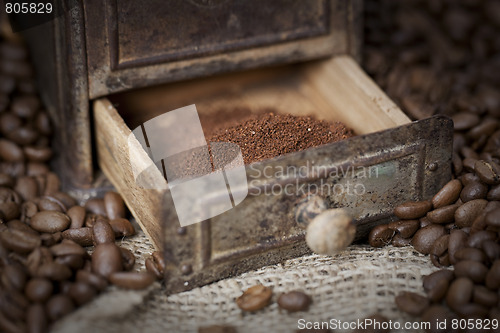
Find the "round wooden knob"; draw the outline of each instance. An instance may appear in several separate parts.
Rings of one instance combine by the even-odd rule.
[[[314,217],[307,227],[306,241],[310,249],[318,254],[333,255],[343,250],[354,241],[356,232],[356,228],[351,217],[347,213],[344,209],[340,208],[338,209],[329,209]]]

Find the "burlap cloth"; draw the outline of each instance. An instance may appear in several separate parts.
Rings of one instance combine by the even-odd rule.
[[[216,324],[227,324],[235,327],[240,332],[296,332],[300,318],[311,322],[335,319],[346,321],[357,320],[378,312],[390,319],[402,323],[416,320],[396,309],[394,298],[400,291],[409,290],[422,293],[422,276],[435,270],[428,257],[415,252],[411,247],[399,248],[389,246],[378,250],[365,245],[354,245],[335,257],[312,255],[289,260],[282,264],[269,266],[189,291],[167,297],[164,289],[158,282],[145,291],[128,291],[112,287],[88,304],[63,319],[53,327],[53,332],[197,332],[198,327]],[[273,303],[265,309],[255,313],[242,313],[233,300],[246,289],[258,283],[272,287],[274,291]],[[302,290],[312,296],[313,303],[307,312],[288,313],[280,310],[275,301],[278,295],[291,290]],[[144,260],[153,250],[152,245],[140,230],[136,236],[118,241],[118,244],[132,250],[136,256],[136,270],[144,269]]]

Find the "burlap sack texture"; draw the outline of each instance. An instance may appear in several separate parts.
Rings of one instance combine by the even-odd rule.
[[[354,321],[378,312],[390,319],[402,323],[417,320],[397,310],[393,298],[401,291],[408,290],[423,294],[422,277],[436,270],[427,256],[420,255],[410,247],[398,248],[390,246],[378,250],[367,245],[353,245],[344,252],[333,257],[313,255],[288,260],[283,264],[269,266],[186,292],[166,297],[164,288],[158,283],[143,291],[129,291],[112,287],[88,304],[63,319],[53,327],[53,332],[143,332],[197,332],[198,327],[216,324],[225,324],[233,326],[240,332],[296,332],[300,318],[310,322],[331,320]],[[233,301],[246,289],[258,283],[274,288],[273,301],[270,306],[256,313],[243,313]],[[292,290],[301,290],[312,296],[313,303],[307,312],[288,313],[279,309],[276,300],[280,294]],[[144,260],[154,249],[140,230],[136,236],[116,242],[136,253],[136,270],[144,269]],[[350,330],[334,330],[345,333]]]

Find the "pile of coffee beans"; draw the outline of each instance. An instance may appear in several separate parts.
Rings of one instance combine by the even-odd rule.
[[[396,297],[396,304],[403,311],[435,324],[436,319],[470,318],[500,319],[500,82],[498,74],[500,67],[500,3],[496,1],[449,1],[417,0],[401,2],[366,1],[366,31],[365,68],[393,99],[413,118],[420,119],[440,113],[453,118],[455,131],[452,162],[453,178],[431,200],[405,203],[395,208],[394,213],[400,220],[372,229],[368,242],[375,247],[387,245],[401,246],[412,245],[419,253],[428,254],[433,264],[442,269],[424,278],[423,284],[426,296],[405,292]],[[430,331],[439,331],[434,326]]]
[[[132,252],[115,244],[115,239],[133,235],[136,230],[127,218],[124,202],[116,192],[107,192],[103,198],[89,199],[84,206],[78,205],[75,199],[60,190],[60,181],[57,175],[50,171],[48,163],[53,153],[50,147],[51,124],[38,96],[26,50],[21,44],[0,40],[0,332],[46,332],[52,323],[93,299],[110,284],[129,289],[146,288],[157,278],[162,278],[161,260],[157,258],[153,265],[159,271],[155,274],[132,271],[136,259]],[[90,250],[93,245],[93,254],[89,254]]]

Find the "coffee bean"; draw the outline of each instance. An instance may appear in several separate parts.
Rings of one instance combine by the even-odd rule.
[[[110,282],[119,287],[127,289],[135,289],[135,290],[147,288],[155,281],[155,277],[151,274],[147,272],[115,272],[111,274],[110,273],[109,278]]]
[[[14,252],[22,254],[26,254],[30,252],[41,245],[41,241],[39,237],[30,233],[24,231],[18,230],[12,229],[14,230],[7,230],[0,233],[0,242],[3,246],[5,248]]]
[[[497,237],[495,233],[490,231],[483,230],[470,235],[466,243],[467,248],[468,247],[481,248],[484,241],[491,240],[495,240]]]
[[[300,291],[291,291],[280,295],[277,301],[279,307],[290,312],[307,311],[309,307],[312,302],[312,300],[310,296]]]
[[[418,294],[412,292],[408,292],[404,291],[399,294],[395,299],[396,304],[400,310],[414,316],[420,316],[429,305],[429,300],[425,297]]]
[[[68,295],[73,301],[77,305],[81,305],[87,303],[95,297],[96,293],[95,288],[86,283],[80,282],[76,282],[71,284],[68,291]]]
[[[100,198],[90,198],[85,204],[85,209],[93,214],[105,216],[106,215],[106,211],[104,203],[104,200]]]
[[[46,193],[49,191],[46,191],[45,195],[49,195],[55,198],[61,202],[65,207],[71,207],[75,205],[76,203],[75,199],[66,193],[58,191],[59,192],[50,193]],[[49,183],[49,179],[51,178],[50,173],[48,174],[47,175],[47,179],[48,181],[47,186]]]
[[[60,212],[54,211],[45,211],[35,214],[31,219],[31,227],[36,230],[41,232],[45,232],[52,233],[65,230],[69,226],[70,222],[69,217],[65,214]]]
[[[454,216],[456,211],[459,207],[459,205],[455,204],[454,205],[450,205],[441,207],[437,209],[431,211],[427,213],[426,217],[433,223],[443,224],[452,223],[454,220]]]
[[[453,271],[449,270],[440,270],[424,277],[423,282],[423,286],[426,293],[429,299],[434,302],[440,302],[444,297],[448,289],[450,283],[454,276]]]
[[[447,252],[450,235],[446,234],[436,240],[433,244],[430,252],[431,260],[436,267],[449,266],[449,257]]]
[[[55,321],[63,317],[73,311],[74,305],[71,299],[66,295],[62,294],[58,294],[50,298],[46,305],[46,311],[50,320]]]
[[[455,255],[457,261],[461,261],[463,260],[468,261],[470,260],[479,262],[483,263],[487,260],[487,256],[486,255],[482,250],[474,248],[462,248],[458,250],[457,251]]]
[[[479,124],[480,120],[479,116],[475,114],[467,112],[460,112],[452,116],[452,119],[454,123],[454,127],[457,131],[469,129]]]
[[[402,234],[397,234],[392,238],[391,245],[393,245],[395,247],[404,247],[410,245],[411,241],[411,238],[404,238],[400,235]]]
[[[7,229],[12,230],[14,229],[29,233],[36,236],[39,236],[39,233],[33,229],[28,225],[24,223],[19,220],[11,220],[4,224],[9,228]]]
[[[478,182],[472,182],[463,187],[460,196],[463,202],[466,202],[477,199],[485,199],[488,192],[488,186],[482,183]]]
[[[78,270],[76,276],[76,281],[79,282],[87,284],[95,288],[96,290],[101,291],[103,290],[107,287],[108,283],[104,278],[99,275],[91,273],[91,272],[83,270]]]
[[[487,194],[487,200],[492,201],[500,201],[500,184],[498,185],[492,186]]]
[[[20,162],[24,160],[24,154],[22,150],[18,145],[11,141],[1,138],[0,139],[0,159],[10,162]]]
[[[14,143],[21,146],[29,145],[34,144],[37,139],[38,139],[39,135],[32,127],[28,126],[22,126],[20,127],[7,133],[6,132],[6,137]]]
[[[480,160],[475,163],[474,169],[476,173],[483,183],[493,185],[500,184],[500,166],[493,162],[489,162]]]
[[[32,333],[42,333],[47,331],[48,324],[48,320],[47,315],[45,309],[43,305],[39,303],[33,304],[28,307],[27,312],[26,318],[27,326],[27,332]]]
[[[99,218],[98,218],[94,224],[93,229],[93,237],[94,245],[109,243],[113,243],[115,238],[115,235],[111,226],[108,222],[108,220],[101,217]]]
[[[500,287],[500,260],[496,259],[493,264],[489,270],[486,276],[485,281],[486,287],[493,290],[498,290]]]
[[[482,120],[480,124],[477,125],[469,131],[467,133],[467,137],[471,139],[476,140],[480,138],[483,135],[489,136],[489,135],[493,134],[496,129],[498,125],[498,121],[494,118],[487,117]]]
[[[61,281],[66,280],[71,277],[72,273],[70,269],[65,265],[54,262],[49,262],[51,263],[46,263],[40,266],[38,270],[38,276],[46,278],[55,281]]]
[[[20,209],[19,204],[18,204],[14,202],[3,202],[5,203],[0,203],[0,216],[3,220],[8,221],[19,218],[19,217],[21,213]]]
[[[161,252],[159,251],[154,251],[152,254],[152,256],[153,260],[160,272],[161,273],[163,274],[166,266],[164,258]]]
[[[386,245],[390,244],[391,240],[395,233],[395,231],[388,228],[388,225],[384,224],[383,225],[379,225],[373,228],[370,232],[368,239],[369,240],[369,244],[373,247],[382,247]]]
[[[482,283],[484,280],[488,272],[488,268],[483,264],[477,261],[467,260],[463,260],[455,264],[455,276],[460,277],[466,277],[470,279],[476,283]]]
[[[248,289],[240,296],[236,299],[236,303],[241,310],[250,312],[257,311],[265,307],[270,303],[272,295],[272,290],[269,288],[262,285],[256,285]]]
[[[70,217],[71,222],[70,229],[78,229],[83,227],[85,220],[86,215],[85,208],[84,208],[80,206],[72,206],[67,212],[68,217]]]
[[[123,268],[120,249],[113,243],[103,243],[96,246],[92,255],[92,272],[93,272],[103,277],[108,278],[111,273],[118,272],[122,270]]]
[[[76,270],[82,268],[84,264],[84,257],[79,255],[65,255],[63,256],[58,256],[55,260],[55,262],[66,266],[73,270]]]
[[[417,220],[403,220],[401,221],[397,221],[390,223],[389,222],[388,228],[397,232],[401,235],[402,238],[409,238],[418,230],[420,226],[420,222]]]
[[[462,184],[459,179],[454,179],[449,182],[432,198],[432,202],[434,209],[442,207],[453,204],[459,197],[462,189]]]
[[[458,309],[459,306],[469,303],[472,298],[473,289],[474,285],[472,281],[465,277],[460,277],[452,282],[447,292],[446,298],[446,302],[449,307],[453,310]]]
[[[125,206],[123,200],[119,194],[115,192],[109,192],[105,193],[104,199],[104,203],[107,215],[110,220],[113,220],[119,218],[125,218]]]
[[[135,234],[135,230],[133,226],[130,222],[130,221],[124,218],[118,218],[114,219],[109,221],[109,222],[111,226],[114,233],[115,237],[126,237],[131,236]]]
[[[455,175],[458,175],[462,173],[463,169],[463,165],[462,160],[458,154],[455,151],[452,156],[452,161],[453,171]]]
[[[494,307],[498,302],[499,298],[498,294],[489,289],[484,286],[480,285],[476,285],[475,287],[474,285],[473,298],[473,302],[479,304],[489,307]]]
[[[157,266],[151,258],[147,258],[145,261],[145,267],[148,272],[155,276],[157,280],[161,280],[163,279],[163,275],[160,271]]]
[[[235,333],[237,332],[235,328],[231,326],[223,325],[210,325],[212,326],[207,326],[198,328],[198,333]]]
[[[82,227],[84,228],[72,229],[68,229],[62,232],[62,237],[65,239],[69,239],[82,246],[89,246],[93,245],[93,232],[92,228],[86,227]]]
[[[419,252],[423,254],[429,254],[432,248],[433,243],[440,237],[444,235],[445,231],[444,227],[440,225],[433,224],[419,230],[415,234],[411,242],[412,246]]]
[[[23,148],[24,155],[29,161],[36,162],[45,162],[49,160],[52,156],[52,149],[51,149],[47,147],[43,147],[27,146]]]
[[[49,136],[52,132],[52,128],[49,117],[48,116],[46,112],[41,111],[37,113],[36,120],[35,122],[37,130],[43,135]]]
[[[86,250],[81,246],[75,242],[70,240],[64,240],[64,241],[49,248],[54,257],[60,256],[73,255],[83,256],[87,254]]]
[[[15,264],[11,264],[3,267],[3,271],[1,275],[1,281],[4,288],[10,289],[14,289],[18,291],[22,291],[23,290],[27,280],[27,275],[24,269],[19,265]]]
[[[500,208],[497,208],[487,213],[485,217],[485,222],[488,226],[496,228],[500,228]]]
[[[32,95],[22,95],[14,98],[11,104],[11,108],[14,114],[22,118],[32,118],[40,106],[40,100],[36,96]]]
[[[487,240],[482,242],[482,248],[484,252],[488,258],[491,262],[495,261],[496,259],[500,259],[500,244],[497,242],[493,240]]]
[[[474,220],[484,209],[488,203],[488,201],[483,199],[472,200],[467,202],[462,205],[456,210],[454,215],[455,223],[458,227],[462,228],[471,226]]]
[[[52,254],[48,248],[41,246],[43,247],[38,247],[33,250],[27,257],[26,266],[31,276],[37,276],[39,268],[43,265],[53,262]]]
[[[123,265],[123,269],[126,271],[132,270],[135,264],[135,257],[133,253],[129,250],[125,248],[120,247],[122,261]]]
[[[474,166],[477,160],[477,158],[466,158],[462,161],[464,170],[465,170],[468,172],[474,172]],[[465,187],[467,184],[464,183]]]
[[[20,194],[21,196],[25,201],[32,200],[37,197],[38,193],[38,187],[36,182],[34,178],[27,176],[23,177],[19,177],[14,188],[16,192]]]
[[[49,280],[45,278],[32,278],[27,284],[25,289],[25,293],[29,300],[36,303],[43,303],[48,300],[51,295],[53,291],[53,283]]]
[[[0,116],[0,132],[5,135],[6,134],[18,128],[22,125],[22,120],[18,117],[15,115],[11,113],[1,113]]]
[[[432,203],[429,201],[421,201],[417,202],[407,202],[398,206],[394,210],[394,214],[399,218],[408,220],[417,219],[424,216],[432,207]]]
[[[46,186],[44,191],[44,195],[49,196],[55,197],[57,199],[61,202],[62,202],[65,207],[65,208],[70,207],[74,205],[72,198],[69,198],[69,201],[67,196],[62,196],[61,198],[61,194],[59,191],[60,185],[60,181],[59,177],[55,174],[51,172],[47,172],[45,176],[46,180]]]

